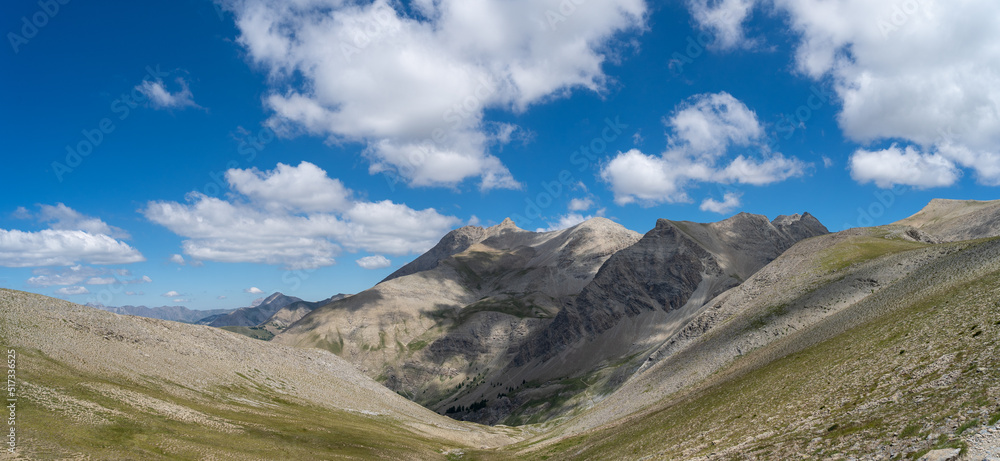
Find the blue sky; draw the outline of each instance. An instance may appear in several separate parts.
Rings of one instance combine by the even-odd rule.
[[[104,2],[17,0],[3,3],[2,112],[4,182],[0,186],[0,286],[104,305],[184,305],[194,308],[238,307],[274,291],[312,300],[366,289],[428,248],[449,230],[467,224],[494,225],[510,215],[522,229],[557,229],[600,215],[644,233],[660,218],[711,222],[742,211],[774,216],[809,211],[832,230],[891,222],[916,212],[933,197],[991,200],[1000,181],[1000,52],[987,44],[999,41],[997,3],[970,0],[946,9],[932,0],[874,1],[861,0],[583,1],[417,0],[410,2],[311,0],[294,3],[261,0]]]

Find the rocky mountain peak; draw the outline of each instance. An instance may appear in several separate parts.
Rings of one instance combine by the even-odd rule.
[[[498,235],[506,232],[517,231],[523,231],[523,229],[520,229],[511,218],[507,217],[499,224],[490,227],[486,229],[486,233],[492,236]]]

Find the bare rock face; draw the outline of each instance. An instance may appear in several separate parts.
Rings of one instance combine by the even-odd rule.
[[[525,405],[581,390],[570,386],[548,385],[544,383],[566,383],[578,378],[591,383],[599,381],[606,388],[613,388],[625,380],[642,358],[679,331],[700,312],[709,300],[742,282],[800,240],[828,233],[827,229],[810,214],[777,217],[773,222],[763,216],[742,213],[717,223],[705,224],[660,220],[641,240],[611,256],[575,299],[565,305],[550,324],[512,350],[510,362],[492,378],[494,388],[517,390],[532,382],[540,387],[519,391],[520,399],[512,402],[501,392],[484,389],[464,395],[454,402],[460,408],[485,401],[485,407],[461,416],[482,423],[510,422],[504,409]],[[602,375],[599,370],[611,370],[617,366],[621,369]]]
[[[511,364],[516,368],[534,361],[546,361],[568,348],[587,350],[585,360],[594,363],[633,352],[633,345],[644,343],[650,333],[648,327],[630,331],[617,331],[611,343],[629,350],[605,347],[597,354],[578,343],[595,340],[627,318],[648,317],[650,321],[683,309],[700,307],[705,301],[740,283],[802,239],[828,233],[827,229],[809,214],[780,217],[769,223],[765,216],[742,213],[721,222],[709,224],[670,221],[663,219],[636,244],[619,252],[607,261],[590,284],[584,288],[574,304],[563,310],[546,330],[520,350]],[[576,369],[580,363],[574,359]]]

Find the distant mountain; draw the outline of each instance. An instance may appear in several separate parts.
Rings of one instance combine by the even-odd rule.
[[[341,355],[390,387],[433,409],[479,385],[490,370],[499,370],[509,359],[508,350],[517,350],[531,334],[544,328],[593,278],[603,263],[613,254],[637,242],[641,236],[608,219],[595,218],[568,229],[541,233],[519,229],[511,219],[489,228],[469,226],[450,232],[431,250],[370,289],[314,310],[271,340],[283,344],[325,348]]]
[[[495,371],[495,386],[514,387],[523,382],[557,381],[580,375],[609,378],[597,372],[611,364],[626,365],[617,372],[626,374],[631,364],[639,364],[657,347],[676,333],[703,310],[712,298],[740,284],[801,240],[829,233],[826,227],[810,214],[781,216],[769,222],[765,216],[741,213],[723,221],[706,224],[662,219],[635,244],[614,254],[574,301],[566,306],[546,328],[522,343],[507,367]],[[510,415],[521,401],[494,397],[497,393],[488,389],[477,389],[455,401],[459,406],[484,401],[488,404],[473,417],[477,421],[494,423]],[[523,392],[520,400],[543,399],[570,391],[564,385]],[[616,380],[624,379],[625,374],[604,385],[614,388]]]
[[[298,302],[302,302],[301,298],[286,296],[278,291],[266,298],[261,302],[253,306],[240,308],[228,313],[204,319],[200,323],[216,327],[233,326],[238,326],[253,327],[261,324],[265,322],[281,309],[291,304]]]
[[[321,301],[315,302],[311,302],[301,301],[292,303],[280,309],[267,320],[257,326],[266,330],[273,334],[277,334],[290,326],[317,308],[324,306],[332,302],[346,298],[352,295],[341,293]]]
[[[173,321],[185,323],[197,323],[207,317],[217,316],[232,312],[236,309],[193,310],[183,306],[163,306],[151,308],[144,306],[133,306],[129,305],[116,307],[88,303],[87,306],[118,314],[129,315]]]

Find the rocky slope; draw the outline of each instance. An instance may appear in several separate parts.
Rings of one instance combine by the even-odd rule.
[[[639,240],[640,236],[607,219],[596,218],[563,231],[540,233],[521,230],[510,220],[489,228],[466,227],[448,234],[435,249],[371,289],[313,311],[273,339],[278,343],[327,349],[337,353],[389,387],[425,405],[445,410],[440,404],[471,388],[482,386],[488,370],[498,370],[509,361],[509,350],[515,350],[534,332],[545,327],[566,303],[579,293],[609,256]],[[431,269],[407,273],[427,266]]]
[[[707,301],[751,276],[799,240],[828,233],[827,229],[811,215],[781,216],[770,222],[764,216],[742,213],[720,222],[708,224],[662,220],[637,243],[612,255],[574,301],[563,308],[552,322],[518,347],[511,361],[488,379],[505,392],[490,388],[480,389],[464,394],[454,402],[459,406],[469,407],[476,402],[485,402],[486,406],[460,416],[487,423],[521,423],[528,414],[535,420],[547,418],[571,408],[562,405],[570,395],[595,385],[609,393],[657,347],[675,334],[704,309]]]
[[[293,303],[302,302],[301,298],[286,296],[279,292],[277,292],[265,298],[259,305],[245,307],[237,309],[229,313],[202,319],[201,323],[216,327],[237,326],[254,327],[266,322],[281,309]]]
[[[471,447],[497,446],[511,441],[511,432],[456,422],[418,406],[359,373],[349,363],[323,350],[291,348],[254,340],[214,328],[109,313],[30,293],[0,289],[0,342],[16,355],[18,449],[20,457],[74,459],[307,459],[338,457],[417,459],[443,457],[442,452]]]
[[[991,453],[991,428],[1000,418],[999,367],[1000,307],[1000,241],[994,239],[932,244],[914,236],[911,219],[893,225],[845,231],[802,241],[738,286],[717,296],[677,334],[658,348],[616,392],[605,396],[593,391],[577,397],[582,411],[541,438],[525,445],[524,457],[570,457],[594,459],[616,459],[630,452],[657,459],[784,459],[804,456],[825,459],[915,459],[929,450],[970,447],[977,453]],[[938,226],[975,239],[987,236],[993,231],[960,218],[958,222],[936,222]],[[937,209],[947,215],[955,210]]]
[[[987,201],[934,199],[927,206],[917,213],[896,223],[898,225],[913,227],[929,234],[941,241],[950,242],[988,237],[1000,236],[1000,200]]]

